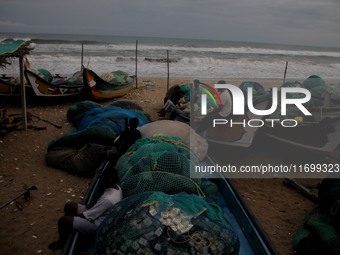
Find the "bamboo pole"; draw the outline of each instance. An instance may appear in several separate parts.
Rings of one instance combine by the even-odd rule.
[[[284,73],[283,84],[285,83],[286,76],[288,64],[288,61],[286,61],[286,64]]]
[[[23,130],[27,131],[27,122],[26,105],[26,96],[25,91],[24,74],[24,62],[23,64],[24,59],[22,55],[21,57],[20,55],[19,60],[20,77],[21,95],[22,113],[22,116]]]
[[[167,50],[167,92],[169,89],[169,75],[170,77],[169,70],[169,50]]]
[[[84,50],[84,46],[82,42],[81,58],[81,71],[83,71],[83,62]]]
[[[138,88],[138,63],[137,65],[138,61],[138,40],[136,40],[136,65],[135,70],[136,84],[136,88]]]

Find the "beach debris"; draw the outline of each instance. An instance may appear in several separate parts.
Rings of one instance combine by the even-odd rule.
[[[30,197],[30,191],[33,190],[37,190],[37,187],[35,186],[31,186],[31,187],[22,192],[15,197],[9,201],[0,206],[0,209],[4,208],[6,206],[22,196],[24,196],[25,200],[28,201]]]
[[[32,116],[38,118],[38,119],[48,123],[57,128],[60,129],[63,127],[61,126],[56,124],[48,120],[44,119],[43,119],[40,117],[36,115],[32,114],[29,114]]]
[[[20,202],[16,202],[16,206],[18,210],[19,209],[21,212],[23,209],[23,207],[21,203]]]
[[[150,84],[148,83],[144,86],[149,87],[155,87],[157,85],[153,84]]]
[[[312,201],[312,202],[317,203],[318,199],[317,195],[312,191],[300,183],[291,178],[286,178],[283,180],[283,184],[289,187],[293,187],[294,188],[299,192],[301,193]]]

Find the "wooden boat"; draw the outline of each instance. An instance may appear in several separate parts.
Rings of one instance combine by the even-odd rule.
[[[241,115],[234,115],[226,118],[227,123],[223,124],[217,124],[214,128],[212,124],[204,131],[203,130],[202,136],[210,143],[220,144],[232,147],[247,148],[251,146],[254,138],[259,128],[258,125],[259,125],[258,121],[262,121],[263,117],[262,115],[260,116],[253,114],[248,108],[245,104],[245,114]],[[261,84],[254,82],[248,81],[240,84],[239,88],[240,88],[247,99],[247,88],[251,86],[254,90],[258,91],[257,95],[253,99],[253,104],[255,109],[260,110],[264,110],[268,108],[271,98],[270,94],[267,92]],[[207,86],[207,88],[214,92],[217,96],[217,92],[209,85],[195,80],[196,84],[195,86],[200,85]],[[204,122],[204,118],[200,115],[197,122],[193,123],[199,130],[200,122]],[[254,123],[249,125],[249,121]],[[207,91],[204,88],[203,91]]]
[[[234,116],[232,118],[233,123],[245,123],[245,125],[241,124],[234,124],[232,127],[230,124],[230,119],[228,124],[222,125],[217,125],[214,127],[211,126],[202,136],[209,142],[230,146],[247,148],[251,146],[254,138],[260,127],[254,127],[255,125],[259,125],[259,123],[253,123],[253,127],[247,124],[249,120],[253,120],[254,119],[258,120],[262,120],[264,116],[260,116],[253,114],[248,109],[244,115]],[[270,97],[269,97],[258,100],[254,107],[259,110],[265,110],[269,104]]]
[[[2,76],[0,79],[0,95],[3,96],[20,96],[21,94],[21,89],[20,85],[12,83],[12,77],[10,77]],[[27,84],[25,86],[26,91],[27,90],[28,90],[32,87]]]
[[[13,84],[9,82],[9,79],[5,78],[0,78],[0,94],[3,95],[17,96],[20,95],[20,86],[18,85]]]
[[[76,96],[81,94],[83,90],[83,84],[79,85],[71,85],[67,84],[63,78],[54,78],[52,82],[49,82],[39,76],[33,72],[25,69],[24,73],[28,83],[32,88],[34,92],[37,97],[46,98],[50,98],[67,97]]]
[[[319,154],[332,154],[340,144],[340,107],[316,107],[308,109],[312,114],[312,119],[307,118],[297,125],[296,127],[288,128],[283,127],[279,124],[274,127],[267,125],[261,130],[263,134],[292,148],[299,150],[307,151]]]
[[[84,68],[83,72],[83,76],[84,84],[89,90],[90,93],[93,98],[99,100],[120,97],[128,93],[133,87],[135,77],[130,75],[130,79],[127,83],[123,84],[118,84],[110,83],[104,80],[91,70],[86,68]]]
[[[218,204],[222,207],[224,216],[229,222],[237,233],[240,243],[239,255],[277,255],[278,253],[261,226],[231,181],[226,179],[221,175],[219,179],[215,179],[216,183],[218,186]],[[88,252],[88,254],[95,254],[96,252],[94,243],[87,240],[85,245],[82,237],[78,232],[74,232],[67,241],[62,251],[61,255],[72,255],[79,254],[79,252]],[[96,175],[92,180],[82,202],[84,204],[94,203],[98,198],[98,190],[100,190],[101,182],[100,175],[109,168],[110,161],[106,161],[102,165]],[[212,165],[215,161],[209,155],[200,164]]]

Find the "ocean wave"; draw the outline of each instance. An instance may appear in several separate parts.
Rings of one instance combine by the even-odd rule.
[[[177,58],[179,56],[184,57],[187,55],[193,55],[195,54],[199,56],[212,54],[219,55],[227,55],[225,54],[233,55],[236,59],[238,54],[243,55],[247,55],[255,57],[267,56],[278,57],[319,57],[340,58],[340,51],[310,50],[279,49],[248,47],[243,46],[239,47],[199,47],[152,45],[147,45],[139,44],[138,51],[141,54],[158,54],[164,56],[166,51],[168,51]],[[50,51],[52,53],[59,51],[76,51],[80,52],[82,48],[82,41],[53,40],[37,39],[32,39],[31,41],[34,48],[36,49],[31,54]],[[104,55],[109,54],[113,55],[119,52],[124,52],[131,55],[135,55],[135,45],[130,43],[119,43],[121,44],[104,43],[95,41],[91,41],[83,44],[84,52],[90,55],[102,53]],[[4,39],[3,42],[11,42],[12,39]]]

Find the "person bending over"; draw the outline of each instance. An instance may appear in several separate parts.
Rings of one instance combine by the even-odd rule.
[[[116,169],[105,171],[100,178],[103,183],[103,193],[96,203],[92,206],[80,204],[73,202],[68,202],[65,204],[64,211],[65,215],[58,220],[58,226],[59,240],[51,243],[48,247],[49,249],[54,250],[62,249],[70,233],[75,230],[88,237],[94,237],[98,227],[108,214],[110,209],[113,205],[121,200],[123,196],[121,188],[117,184],[119,180]]]

